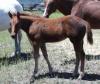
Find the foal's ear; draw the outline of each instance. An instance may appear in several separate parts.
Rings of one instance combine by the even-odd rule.
[[[10,11],[9,10],[8,14],[11,19],[12,17],[12,15]]]

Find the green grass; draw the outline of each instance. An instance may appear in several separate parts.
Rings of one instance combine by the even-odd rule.
[[[0,52],[0,57],[5,57],[3,56],[10,55],[14,50],[14,41],[10,36],[9,32],[7,30],[5,31],[0,32],[0,50],[1,54]],[[22,46],[22,51],[25,50],[27,50],[28,49],[30,45],[25,46],[26,43],[27,44],[29,44],[25,33],[23,33],[23,38],[22,36],[23,40],[22,39],[21,44],[23,44],[25,45],[20,45]],[[23,50],[23,48],[24,48],[24,49]]]
[[[56,12],[52,14],[51,13],[50,18],[56,18],[64,16],[64,15],[58,12]]]
[[[49,18],[57,18],[65,15],[63,15],[63,14],[58,11],[56,12],[55,12],[52,14],[51,14]],[[32,13],[36,14],[37,16],[37,14],[41,16],[42,16],[43,12],[39,11],[33,12],[32,10]]]

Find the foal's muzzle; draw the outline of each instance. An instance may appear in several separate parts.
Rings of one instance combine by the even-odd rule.
[[[11,36],[14,40],[16,35],[15,33],[11,33]]]

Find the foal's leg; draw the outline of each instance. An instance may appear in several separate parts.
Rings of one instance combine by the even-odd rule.
[[[80,70],[80,74],[78,78],[78,79],[82,79],[84,75],[84,71],[85,61],[85,53],[83,48],[83,44],[79,44],[82,46],[81,57],[81,63]]]
[[[51,74],[52,72],[52,67],[48,58],[48,56],[46,47],[45,43],[41,43],[40,48],[41,46],[41,50],[46,61],[48,65],[49,71]]]
[[[80,52],[78,48],[79,48],[79,46],[77,42],[74,42],[71,38],[70,40],[72,43],[74,47],[76,57],[76,61],[75,68],[73,74],[73,76],[76,76],[78,74],[78,70],[80,59]]]
[[[39,46],[36,42],[34,45],[33,43],[34,54],[33,52],[35,62],[35,66],[33,76],[35,77],[37,75],[38,69],[38,65],[39,53]]]
[[[85,59],[85,53],[83,47],[83,40],[82,40],[78,42],[77,42],[75,50],[77,51],[75,52],[81,52],[79,54],[80,62],[81,62],[79,75],[78,79],[82,79],[84,76],[84,71]]]
[[[84,75],[84,63],[85,59],[84,61],[85,57],[85,54],[83,48],[83,40],[79,41],[73,41],[76,39],[72,40],[74,39],[70,39],[73,44],[76,56],[76,62],[75,69],[73,75],[74,77],[78,72],[79,63],[81,60],[81,67],[78,79],[81,79]]]
[[[30,84],[34,82],[36,76],[37,77],[38,76],[37,71],[38,73],[38,60],[40,55],[39,54],[39,46],[38,42],[34,42],[32,41],[28,38],[30,42],[30,44],[31,44],[33,48],[33,52],[32,53],[34,57],[35,65],[33,74],[30,80]]]

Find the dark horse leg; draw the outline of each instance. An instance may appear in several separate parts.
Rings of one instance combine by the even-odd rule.
[[[15,44],[15,52],[11,55],[19,55],[20,57],[21,53],[21,47],[20,47],[22,35],[20,30],[19,30],[17,35],[16,36],[14,40]],[[8,30],[11,34],[11,28],[10,28]]]
[[[45,43],[41,43],[40,47],[44,57],[48,65],[49,71],[51,74],[52,72],[52,67],[48,58],[48,56],[47,51]]]
[[[33,76],[31,77],[35,77],[37,75],[38,69],[38,60],[40,56],[39,53],[39,49],[40,45],[39,42],[35,41],[33,41],[28,38],[29,41],[32,46],[33,49],[32,53],[34,57],[35,62],[35,66]]]
[[[76,56],[76,62],[75,69],[73,73],[73,77],[74,76],[78,74],[78,70],[79,64],[81,61],[80,70],[80,71],[78,79],[82,79],[84,75],[84,69],[85,57],[85,53],[83,47],[83,40],[79,41],[80,40],[75,41],[75,39],[73,40],[74,39],[70,39],[70,40],[73,44]]]
[[[21,31],[18,31],[18,34],[16,35],[15,42],[15,55],[17,55],[21,56],[21,46],[20,48],[22,34],[21,35]]]
[[[33,73],[34,77],[37,76],[38,68],[38,60],[40,55],[39,54],[39,44],[36,42],[34,43],[33,44],[34,54],[33,52],[35,63],[34,74]]]
[[[30,84],[34,82],[36,76],[37,77],[38,76],[37,71],[38,73],[38,60],[40,55],[39,54],[39,43],[37,42],[33,42],[29,39],[30,42],[33,48],[33,53],[35,64],[35,66],[33,74],[30,80]]]

